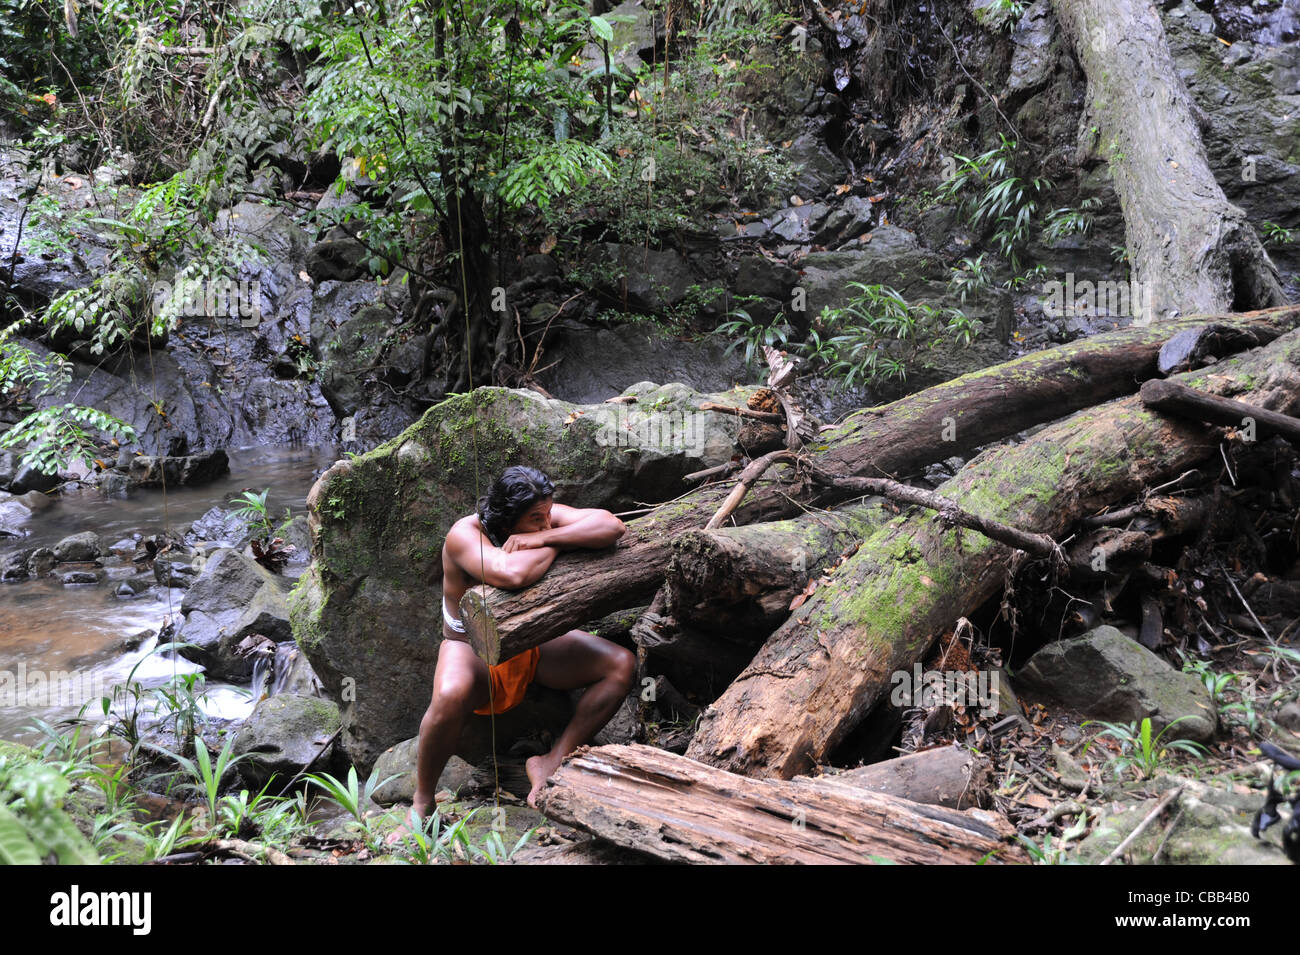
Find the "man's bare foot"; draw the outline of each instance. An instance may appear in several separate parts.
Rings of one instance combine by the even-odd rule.
[[[427,802],[418,800],[414,802],[403,818],[402,822],[386,838],[385,843],[390,846],[413,837],[415,833],[423,829],[436,805],[436,800]]]
[[[556,771],[564,758],[562,754],[558,755],[552,751],[543,755],[530,757],[526,762],[525,769],[532,786],[527,798],[528,805],[537,808],[536,798],[544,787],[547,779]]]
[[[417,810],[417,806],[413,806],[407,812],[402,821],[385,839],[385,846],[393,846],[410,838],[418,831],[422,829],[427,817],[428,807],[422,812]]]

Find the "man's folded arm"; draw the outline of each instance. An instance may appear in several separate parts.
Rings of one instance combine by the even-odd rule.
[[[552,528],[544,532],[546,546],[566,548],[575,547],[601,549],[612,546],[626,533],[626,525],[609,511],[601,509],[579,509],[556,503],[552,506],[551,518]]]
[[[531,585],[541,578],[559,553],[558,548],[546,546],[508,553],[487,542],[478,543],[466,536],[454,534],[449,536],[448,544],[453,560],[470,576],[489,585],[503,589],[516,590]]]

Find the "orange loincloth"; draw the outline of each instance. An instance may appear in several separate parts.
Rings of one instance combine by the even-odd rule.
[[[489,667],[489,673],[491,684],[491,705],[473,711],[479,715],[501,714],[515,707],[523,700],[528,686],[534,678],[540,656],[540,647],[533,647],[497,665]]]

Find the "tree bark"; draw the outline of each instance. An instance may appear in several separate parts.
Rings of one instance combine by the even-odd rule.
[[[1223,312],[1280,305],[1286,301],[1274,266],[1242,210],[1228,201],[1209,167],[1196,116],[1196,109],[1178,74],[1156,5],[1147,0],[1053,0],[1053,6],[1088,77],[1088,94],[1099,131],[1102,156],[1108,161],[1123,210],[1134,279],[1151,299],[1155,319],[1194,312]]]
[[[1141,380],[1153,376],[1160,347],[1175,333],[1214,320],[1252,331],[1264,343],[1300,324],[1300,305],[1238,316],[1195,317],[1160,323],[1154,327],[1125,329],[1029,355],[967,375],[884,406],[855,414],[820,447],[811,448],[820,466],[838,473],[863,477],[912,472],[935,461],[963,453],[1111,397],[1132,393]],[[492,664],[561,635],[586,621],[649,599],[663,581],[675,535],[704,527],[727,495],[727,485],[707,485],[628,523],[629,532],[613,551],[564,553],[537,585],[515,593],[482,586],[468,591],[461,605],[465,620],[482,616],[481,606],[490,608],[491,623],[477,648],[484,660]],[[775,479],[775,468],[756,484],[731,518],[740,525],[782,519],[798,514],[802,490]],[[812,500],[826,507],[862,494],[850,488],[822,488]]]
[[[831,776],[818,777],[869,791],[887,794],[919,803],[947,806],[954,809],[975,808],[991,788],[992,778],[988,757],[956,746],[944,746],[887,760]]]
[[[786,778],[807,771],[827,754],[886,693],[893,674],[922,659],[936,637],[959,616],[968,615],[996,594],[1005,576],[1010,549],[973,533],[946,529],[928,512],[902,514],[870,538],[768,641],[734,683],[705,713],[687,755],[734,772]],[[965,508],[1028,530],[1059,537],[1074,521],[1187,468],[1217,451],[1218,443],[1202,426],[1152,413],[1134,396],[1076,414],[1040,432],[1031,441],[984,452],[938,490]],[[1202,372],[1179,376],[1190,385],[1237,393],[1253,389],[1268,390],[1275,402],[1300,400],[1300,332],[1293,332],[1264,348],[1213,366],[1213,374]]]
[[[666,570],[667,606],[670,613],[679,622],[708,630],[752,632],[772,629],[789,616],[791,601],[820,573],[854,543],[869,535],[892,515],[877,501],[826,512],[813,512],[795,519],[711,530],[690,530],[672,540],[673,555]]]
[[[669,862],[721,864],[858,864],[883,863],[946,864],[1028,861],[1023,850],[1014,843],[1014,829],[998,814],[976,810],[962,812],[868,791],[822,778],[782,782],[739,777],[646,745],[581,747],[550,777],[537,802],[547,815],[621,845]]]
[[[1294,445],[1300,446],[1300,419],[1245,403],[1221,398],[1189,388],[1177,382],[1165,380],[1152,380],[1145,383],[1139,391],[1145,405],[1152,409],[1238,429],[1253,428],[1252,440],[1263,440],[1278,434]]]

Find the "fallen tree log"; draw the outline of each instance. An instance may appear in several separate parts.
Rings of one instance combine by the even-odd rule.
[[[1051,0],[1087,77],[1090,106],[1097,131],[1093,148],[1107,161],[1124,213],[1127,247],[1133,266],[1134,286],[1147,292],[1156,320],[1180,313],[1266,307],[1286,302],[1274,267],[1243,210],[1228,201],[1209,166],[1192,102],[1168,46],[1158,6],[1146,0]]]
[[[731,771],[786,778],[805,772],[825,756],[887,692],[891,674],[922,659],[936,637],[958,617],[969,615],[999,591],[1011,550],[980,535],[946,528],[928,512],[902,514],[870,538],[768,641],[728,690],[705,712],[687,755]],[[1027,530],[1059,537],[1076,520],[1184,470],[1217,451],[1217,440],[1201,426],[1148,411],[1136,395],[1076,414],[1041,431],[1029,441],[984,452],[938,491],[968,509]],[[1300,332],[1292,332],[1270,345],[1181,378],[1189,385],[1231,393],[1270,393],[1275,403],[1300,399]]]
[[[794,519],[710,530],[693,530],[677,535],[672,542],[673,555],[666,569],[667,609],[677,621],[705,629],[731,631],[771,630],[788,616],[792,601],[810,581],[859,540],[867,536],[893,515],[877,501],[821,512],[814,512]]]
[[[992,772],[988,757],[957,746],[943,746],[831,775],[821,775],[818,779],[903,798],[913,802],[945,806],[955,809],[975,808],[992,787]]]
[[[617,844],[670,862],[722,864],[865,864],[885,862],[925,864],[1029,861],[1008,822],[994,813],[926,805],[814,777],[781,782],[740,777],[652,747],[615,745],[576,750],[548,780],[537,801],[547,816],[578,827]]]
[[[1170,321],[1152,327],[1123,329],[1029,355],[967,375],[884,406],[855,414],[820,446],[810,448],[820,466],[840,474],[863,477],[910,472],[1111,397],[1134,392],[1138,381],[1154,375],[1156,358],[1163,343],[1177,332],[1213,321],[1248,330],[1264,343],[1300,324],[1300,305],[1261,312]],[[516,593],[482,586],[468,591],[461,605],[463,619],[484,619],[486,633],[475,648],[491,664],[558,636],[589,620],[648,599],[663,581],[675,534],[704,527],[727,496],[727,486],[707,485],[628,523],[629,532],[613,551],[564,553],[536,585]],[[756,483],[731,519],[741,525],[786,518],[800,512],[796,500],[807,492],[770,475]],[[848,487],[820,489],[814,499],[821,506],[846,501],[863,493]]]
[[[1167,413],[1181,415],[1216,424],[1250,431],[1252,440],[1263,440],[1278,434],[1294,445],[1300,446],[1300,419],[1246,403],[1222,398],[1192,389],[1176,381],[1153,379],[1144,383],[1140,390],[1141,399],[1147,407]]]

